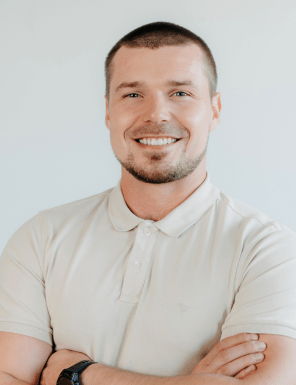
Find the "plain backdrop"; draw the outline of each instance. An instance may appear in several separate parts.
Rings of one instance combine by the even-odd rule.
[[[212,51],[218,68],[218,90],[222,95],[222,112],[220,125],[210,134],[207,161],[211,181],[225,193],[265,213],[271,218],[296,231],[296,184],[295,177],[296,155],[295,151],[296,133],[295,115],[296,63],[296,0],[123,0],[49,0],[0,0],[0,235],[0,253],[14,232],[24,223],[40,211],[94,195],[116,185],[120,177],[120,166],[113,153],[105,123],[105,96],[104,61],[110,49],[123,35],[144,24],[157,21],[169,21],[188,28],[205,40]]]

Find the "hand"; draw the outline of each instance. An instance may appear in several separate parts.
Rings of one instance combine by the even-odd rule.
[[[264,354],[260,360],[255,360],[252,355],[253,354],[259,353],[266,349],[266,347],[259,349],[256,348],[254,342],[256,342],[254,338],[256,334],[241,333],[231,337],[226,338],[218,343],[195,367],[191,374],[220,374],[241,379],[245,378],[252,370],[256,370],[256,364],[264,360]]]
[[[56,385],[59,376],[63,369],[68,368],[77,363],[83,360],[92,360],[86,354],[69,350],[63,349],[53,353],[49,358],[43,371],[41,376],[40,385]]]

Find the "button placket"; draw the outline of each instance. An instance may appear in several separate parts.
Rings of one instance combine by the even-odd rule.
[[[119,299],[125,302],[135,303],[139,301],[140,296],[148,270],[151,265],[150,264],[154,247],[159,231],[149,223],[145,221],[138,226],[134,244],[130,254],[124,278],[121,294]]]
[[[143,231],[146,236],[148,236],[152,234],[152,231],[150,227],[146,227],[146,229],[145,227]]]
[[[133,267],[137,269],[139,269],[141,267],[141,263],[137,261],[134,261],[132,264]]]

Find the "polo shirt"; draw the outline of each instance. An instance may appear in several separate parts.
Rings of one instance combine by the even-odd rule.
[[[144,220],[134,215],[126,205],[119,183],[116,187],[90,197],[39,212],[20,227],[9,240],[0,259],[0,331],[18,333],[39,339],[53,345],[55,350],[68,349],[85,353],[95,361],[139,373],[163,376],[185,375],[190,373],[198,362],[222,339],[242,332],[276,334],[296,338],[296,233],[260,212],[226,195],[210,182],[208,173],[205,182],[181,204],[160,221]]]

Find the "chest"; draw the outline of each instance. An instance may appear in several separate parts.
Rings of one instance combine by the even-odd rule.
[[[171,363],[175,361],[175,374],[185,372],[198,361],[211,346],[219,341],[221,327],[225,319],[228,300],[233,250],[224,250],[209,242],[205,243],[201,237],[190,235],[187,240],[177,238],[170,242],[165,242],[160,233],[154,233],[154,238],[149,238],[149,243],[135,244],[136,236],[131,237],[130,242],[102,238],[70,252],[65,248],[61,248],[57,254],[46,284],[46,296],[52,323],[53,335],[57,349],[63,348],[84,352],[94,359],[109,364],[132,370],[144,371],[151,366],[154,374],[164,375],[166,367],[172,375]],[[133,262],[140,262],[140,267]]]

